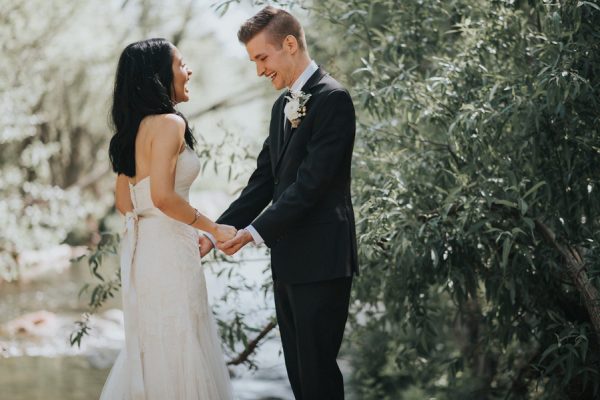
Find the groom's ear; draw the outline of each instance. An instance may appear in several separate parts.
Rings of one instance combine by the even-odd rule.
[[[283,42],[283,46],[289,54],[294,54],[298,51],[299,47],[297,39],[292,35],[288,35],[284,38]]]

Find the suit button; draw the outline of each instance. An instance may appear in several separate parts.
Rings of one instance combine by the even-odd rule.
[[[274,183],[276,185],[280,184],[279,183],[279,178],[275,178]]]

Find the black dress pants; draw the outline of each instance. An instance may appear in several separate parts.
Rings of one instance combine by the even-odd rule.
[[[336,360],[340,348],[347,319],[352,276],[325,281],[297,284],[291,284],[274,280],[274,295],[277,318],[280,330],[287,372],[296,400],[344,400],[343,378]]]

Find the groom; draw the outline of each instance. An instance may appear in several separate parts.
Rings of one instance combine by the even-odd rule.
[[[303,30],[297,19],[286,11],[268,6],[244,23],[238,31],[238,38],[245,46],[251,61],[255,62],[258,76],[268,78],[276,90],[287,88],[273,104],[269,133],[257,160],[257,166],[241,194],[218,219],[219,223],[233,225],[239,229],[237,236],[228,242],[218,244],[219,249],[231,256],[247,243],[266,244],[271,250],[271,264],[274,286],[274,299],[288,375],[296,400],[344,399],[343,378],[336,361],[347,319],[352,276],[358,272],[354,215],[350,196],[351,162],[355,133],[355,114],[352,101],[346,89],[319,67],[309,57]],[[206,254],[213,245],[203,236],[200,240],[201,254]]]

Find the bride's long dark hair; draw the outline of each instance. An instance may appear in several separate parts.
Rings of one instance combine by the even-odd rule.
[[[180,115],[185,121],[185,142],[193,150],[195,141],[188,123],[184,116],[174,108],[174,103],[172,99],[173,91],[172,53],[173,45],[167,40],[160,38],[154,38],[133,43],[129,45],[123,50],[117,66],[111,115],[114,134],[110,141],[109,150],[109,157],[114,172],[131,177],[136,176],[135,159],[135,142],[139,126],[143,118],[149,115],[173,113]]]

